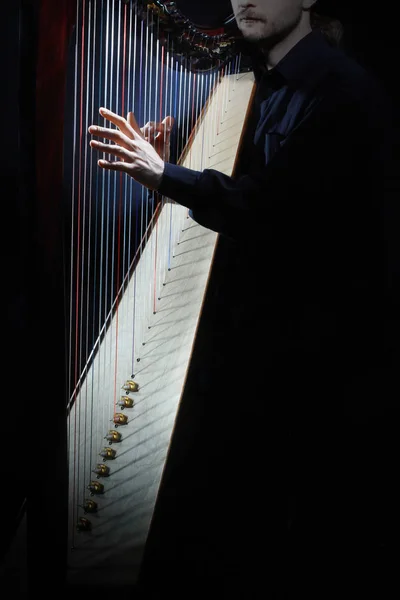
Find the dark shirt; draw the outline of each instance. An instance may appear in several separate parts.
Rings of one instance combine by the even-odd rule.
[[[386,204],[385,190],[390,149],[390,106],[380,86],[372,76],[340,50],[329,45],[320,32],[315,31],[304,37],[271,71],[257,69],[257,88],[253,108],[257,123],[253,133],[252,155],[244,172],[232,178],[212,169],[199,172],[167,163],[159,192],[188,207],[196,221],[232,240],[232,250],[240,255],[235,283],[228,289],[241,321],[236,330],[238,345],[261,345],[263,349],[260,368],[269,364],[276,375],[298,377],[299,395],[320,396],[323,392],[340,398],[362,396],[371,391],[381,397],[388,368],[392,369],[394,324],[388,316],[393,307],[388,299],[388,270]]]

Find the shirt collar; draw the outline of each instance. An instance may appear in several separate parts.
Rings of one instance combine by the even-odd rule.
[[[335,50],[328,44],[323,35],[319,30],[313,30],[299,41],[279,62],[274,68],[268,70],[259,66],[257,73],[270,88],[278,89],[284,85],[296,87],[298,83],[312,77],[320,64],[325,63],[327,59]]]

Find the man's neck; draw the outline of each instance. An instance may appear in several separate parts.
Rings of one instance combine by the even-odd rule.
[[[304,37],[309,34],[312,30],[309,22],[305,22],[301,21],[298,26],[283,39],[279,41],[270,48],[266,47],[262,47],[262,51],[265,57],[266,65],[269,70],[276,66],[293,47]]]

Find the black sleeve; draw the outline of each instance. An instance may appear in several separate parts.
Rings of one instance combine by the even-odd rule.
[[[272,217],[276,216],[275,207],[280,202],[282,211],[294,218],[312,216],[312,211],[319,208],[315,204],[316,198],[332,195],[332,185],[343,194],[343,186],[349,186],[349,174],[354,172],[355,161],[362,161],[361,155],[366,146],[367,136],[363,129],[356,106],[341,100],[330,99],[319,102],[285,140],[276,154],[260,171],[250,176],[246,175],[235,179],[212,169],[199,172],[176,165],[166,164],[159,192],[192,210],[195,220],[204,226],[234,238],[243,237],[263,223],[264,234],[268,236],[268,227],[273,226]]]

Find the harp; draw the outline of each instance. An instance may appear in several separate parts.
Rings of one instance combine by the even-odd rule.
[[[62,320],[67,334],[56,369],[65,390],[59,428],[65,444],[58,454],[65,469],[59,469],[59,488],[65,492],[65,521],[60,520],[60,554],[65,557],[67,585],[111,587],[115,589],[135,585],[138,579],[174,431],[177,415],[184,400],[187,375],[196,346],[196,336],[219,235],[195,223],[186,208],[148,191],[123,175],[99,170],[95,153],[88,146],[87,127],[99,121],[98,106],[105,106],[122,115],[132,112],[140,126],[173,115],[174,123],[170,147],[170,160],[193,169],[214,168],[233,175],[254,89],[254,75],[235,45],[237,35],[231,15],[216,28],[198,26],[179,10],[179,3],[112,0],[80,0],[64,5],[70,27],[64,23],[64,34],[74,31],[69,57],[65,56],[66,81],[63,124],[63,209],[50,207],[62,219],[62,251],[47,259],[46,272],[57,272],[56,260],[62,261],[62,290],[57,288],[57,298],[65,301]],[[38,160],[38,190],[51,187]],[[47,111],[38,100],[38,116]],[[43,25],[48,17],[43,10],[39,20]],[[45,98],[46,88],[42,85],[40,98]],[[59,247],[54,237],[46,242]]]

